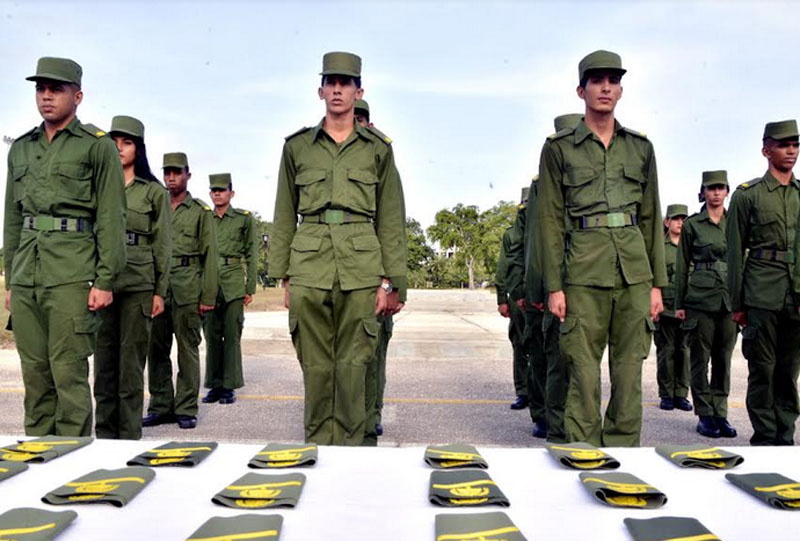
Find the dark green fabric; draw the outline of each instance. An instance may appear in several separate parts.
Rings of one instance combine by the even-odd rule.
[[[692,444],[688,445],[665,445],[656,447],[655,452],[679,466],[687,468],[691,467],[709,469],[730,469],[744,462],[744,458],[737,454],[715,447],[710,447],[704,444]]]
[[[606,469],[615,469],[620,467],[620,463],[614,458],[603,451],[585,442],[572,442],[574,443],[556,444],[547,443],[546,447],[549,453],[564,466],[571,469],[583,470]]]
[[[800,510],[800,483],[778,473],[766,473],[734,474],[730,473],[725,476],[731,483],[775,508],[785,510]]]
[[[474,469],[466,469],[451,471],[432,471],[430,478],[429,500],[434,504],[446,507],[466,507],[488,505],[494,504],[507,507],[511,504],[504,494],[484,470]]]
[[[502,237],[495,275],[495,286],[498,306],[509,303],[508,292],[506,288],[506,280],[508,265],[507,253],[511,240],[512,227],[508,227],[505,231]]]
[[[365,429],[364,445],[377,445],[377,435],[375,425],[382,423],[382,413],[386,380],[386,365],[389,342],[392,336],[393,328],[393,318],[392,314],[386,315],[380,314],[376,317],[380,327],[377,346],[373,356],[367,366],[366,373],[366,383],[365,394],[367,418]]]
[[[145,128],[142,122],[138,119],[134,117],[122,115],[117,115],[112,118],[111,126],[108,131],[112,136],[116,134],[128,135],[144,139],[145,133]]]
[[[276,540],[280,538],[283,521],[282,515],[268,515],[247,514],[230,517],[214,517],[209,519],[185,541],[208,541],[212,539],[233,541],[238,539],[261,540]]]
[[[28,80],[35,81],[41,79],[48,79],[63,82],[72,83],[80,87],[82,78],[82,67],[76,62],[70,59],[53,57],[40,57],[37,63],[36,74],[25,78]]]
[[[0,481],[2,481],[23,472],[28,469],[29,466],[23,462],[17,462],[2,460],[0,460]]]
[[[547,430],[547,441],[554,443],[566,443],[567,439],[565,431],[564,419],[567,393],[569,382],[569,366],[562,358],[559,345],[560,331],[560,321],[547,309],[543,318],[544,350],[547,366],[546,371],[545,394]]]
[[[527,369],[529,362],[528,350],[526,338],[526,323],[527,313],[520,310],[514,301],[509,301],[509,314],[508,336],[512,347],[512,369],[514,389],[516,396],[523,396],[528,395],[527,380]]]
[[[478,468],[487,469],[489,464],[480,454],[474,446],[466,444],[448,444],[446,445],[434,445],[426,447],[424,458],[425,462],[431,467],[439,469]]]
[[[136,466],[112,470],[100,469],[78,478],[48,493],[41,500],[52,505],[107,503],[122,508],[138,495],[155,477],[155,472],[148,468]]]
[[[244,311],[243,298],[239,298],[226,302],[221,289],[214,309],[203,316],[203,328],[206,341],[206,354],[205,387],[211,389],[240,389],[244,384],[242,363],[241,338],[245,316]]]
[[[457,514],[436,514],[435,519],[435,525],[436,541],[526,541],[526,538],[506,514],[502,512]]]
[[[604,50],[597,50],[585,56],[579,63],[579,81],[583,82],[590,72],[600,70],[608,70],[618,72],[620,76],[627,72],[622,66],[620,55],[616,53]]]
[[[528,398],[528,408],[532,421],[536,423],[545,421],[547,413],[546,405],[547,361],[545,351],[543,325],[544,313],[530,306],[524,314],[525,324],[521,349],[523,349],[524,355],[519,362],[524,364],[525,384],[524,388]]]
[[[172,152],[163,154],[162,169],[173,168],[182,169],[188,166],[188,159],[187,155],[183,152]]]
[[[249,467],[260,469],[273,469],[305,466],[310,467],[316,464],[318,457],[318,449],[316,444],[307,445],[297,444],[292,444],[270,443],[259,452],[253,456],[248,464]]]
[[[144,452],[131,459],[126,463],[130,466],[138,465],[151,467],[168,466],[177,466],[192,467],[197,465],[201,462],[217,448],[218,444],[215,442],[197,442],[193,441],[179,442],[174,441],[162,445]]]
[[[639,519],[625,518],[624,522],[634,541],[677,541],[681,540],[688,541],[721,541],[696,519],[685,517],[657,517],[649,519]]]
[[[763,135],[764,139],[769,138],[778,140],[795,137],[798,137],[798,129],[796,120],[792,119],[788,120],[766,123]]]
[[[22,541],[51,541],[60,535],[78,516],[76,512],[72,511],[55,512],[32,508],[15,508],[0,514],[0,539],[18,539]]]
[[[701,185],[705,187],[710,186],[720,185],[729,186],[727,175],[727,171],[723,170],[719,170],[715,171],[704,171],[702,174],[702,178]]]
[[[667,496],[651,485],[646,483],[632,474],[618,472],[610,473],[590,473],[586,472],[579,475],[582,484],[596,499],[610,506],[615,507],[643,508],[652,509],[662,507],[667,501]]]
[[[728,408],[727,402],[730,389],[731,360],[737,337],[737,325],[731,318],[730,312],[723,310],[712,313],[690,308],[687,311],[687,319],[683,322],[682,329],[690,349],[691,379],[691,388],[695,414],[699,416],[710,416],[727,418]],[[709,362],[711,366],[711,373],[709,378]]]
[[[675,276],[676,260],[678,252],[678,245],[672,243],[668,234],[664,238],[664,245],[665,261],[667,273],[668,285],[662,288],[662,299],[664,306],[664,312],[660,315],[674,317],[675,299]]]
[[[44,463],[67,454],[91,443],[95,440],[91,437],[68,437],[48,435],[43,437],[17,443],[0,448],[0,459],[10,461],[21,462]]]
[[[358,78],[361,77],[362,60],[359,56],[348,52],[329,52],[324,54],[323,59],[323,67],[320,75],[345,75]]]
[[[520,204],[517,208],[516,217],[506,240],[504,233],[504,247],[506,263],[505,270],[505,278],[504,283],[506,291],[510,298],[510,302],[514,302],[525,297],[524,281],[525,265],[525,235],[527,220],[527,204]]]
[[[662,314],[659,320],[655,325],[654,339],[657,357],[657,380],[660,398],[675,398],[680,397],[684,398],[688,396],[690,377],[690,353],[683,330],[681,329],[682,321]]]
[[[243,298],[246,294],[253,295],[256,291],[256,283],[259,248],[257,236],[257,225],[250,211],[228,207],[221,217],[217,214],[216,208],[212,214],[219,255],[218,265],[219,277],[219,286],[225,301],[229,302],[235,299]]]
[[[248,473],[236,480],[212,498],[212,502],[222,506],[240,509],[261,509],[277,507],[294,508],[297,504],[304,486],[306,477],[301,473],[293,473],[277,475],[268,475],[252,473]]]

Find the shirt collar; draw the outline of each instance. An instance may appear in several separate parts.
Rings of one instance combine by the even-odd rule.
[[[324,116],[313,130],[312,137],[312,141],[316,141],[320,134],[324,132],[324,125],[325,119]],[[354,121],[354,130],[359,136],[364,138],[368,138],[367,132],[367,128],[362,128],[361,125]]]
[[[61,131],[66,131],[76,136],[83,137],[84,133],[80,128],[80,122],[77,117],[74,117],[72,121]],[[44,121],[31,132],[31,137],[37,138],[41,135],[45,133]]]
[[[589,137],[595,134],[588,128],[589,127],[585,124],[585,120],[582,119],[578,124],[575,129],[574,134],[574,138],[575,144],[579,144]],[[615,126],[614,130],[615,134],[623,130],[623,126],[615,119]]]
[[[184,205],[188,207],[191,205],[192,201],[192,197],[189,191],[188,192],[187,190],[185,199],[177,206],[179,207],[183,205]]]
[[[777,188],[782,185],[768,170],[764,176],[764,181],[766,184],[769,191],[773,191]],[[792,177],[789,183],[793,185],[797,188],[800,188],[800,182],[792,173]]]
[[[235,213],[233,207],[229,204],[226,210],[223,214],[223,216],[219,216],[217,213],[215,207],[213,210],[214,217],[221,219],[225,217],[226,216],[230,217],[234,217]]]

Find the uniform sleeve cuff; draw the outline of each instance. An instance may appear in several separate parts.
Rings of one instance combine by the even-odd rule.
[[[98,289],[104,291],[112,291],[113,284],[111,280],[100,278],[96,278],[93,284],[93,288]]]
[[[389,279],[392,285],[393,289],[398,291],[398,301],[405,303],[407,294],[407,276],[390,276]]]

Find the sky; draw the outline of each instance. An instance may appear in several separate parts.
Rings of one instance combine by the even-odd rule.
[[[557,115],[583,111],[583,103],[576,95],[578,61],[594,49],[617,51],[627,71],[616,116],[623,125],[645,133],[655,144],[662,207],[682,202],[695,212],[702,170],[727,169],[733,187],[764,173],[767,164],[760,151],[764,123],[798,117],[798,2],[599,2],[433,2],[313,2],[118,1],[92,2],[0,1],[0,89],[0,135],[16,137],[40,123],[31,82],[25,81],[41,56],[69,57],[82,64],[84,100],[78,111],[80,120],[107,129],[114,114],[134,115],[145,123],[149,161],[158,175],[163,152],[186,151],[193,174],[189,190],[208,202],[208,174],[231,172],[236,193],[233,203],[271,220],[283,139],[302,127],[316,125],[325,113],[317,94],[323,53],[337,50],[357,53],[363,60],[363,85],[375,125],[391,138],[406,197],[407,214],[428,227],[438,210],[463,203],[487,209],[501,200],[515,200],[537,172],[540,149]],[[0,175],[6,176],[6,145],[1,145]]]

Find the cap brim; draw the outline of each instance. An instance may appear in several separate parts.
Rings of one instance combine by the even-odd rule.
[[[360,74],[356,74],[355,72],[348,72],[336,70],[334,71],[326,71],[320,72],[321,77],[322,76],[333,75],[342,75],[357,78],[361,77]]]
[[[584,76],[587,76],[594,72],[602,71],[606,71],[618,73],[621,76],[628,72],[627,70],[622,68],[617,67],[605,66],[600,66],[598,67],[592,67],[585,70]]]
[[[49,80],[67,83],[74,84],[80,86],[79,84],[75,82],[60,75],[52,74],[44,73],[46,74],[37,74],[27,77],[26,76],[26,80],[35,82],[41,80]]]
[[[772,139],[776,141],[782,141],[788,139],[796,139],[800,138],[800,135],[796,133],[787,133],[783,134],[773,134],[765,137],[762,139]]]
[[[139,134],[124,130],[125,129],[116,129],[115,130],[111,130],[107,133],[113,137],[115,133],[116,134],[126,135],[138,138],[139,139],[143,139],[143,137]]]

